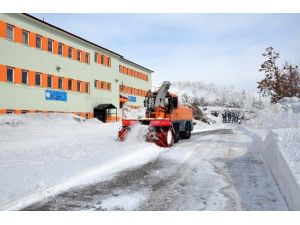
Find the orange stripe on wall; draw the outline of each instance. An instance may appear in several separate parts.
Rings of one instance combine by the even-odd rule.
[[[101,54],[98,53],[97,62],[99,64],[101,64]]]
[[[18,27],[16,27],[14,28],[15,38],[15,42],[22,43],[22,29]]]
[[[35,44],[36,40],[36,34],[31,32],[29,34],[29,46],[32,47],[36,47],[36,42]]]
[[[28,74],[28,82],[29,86],[34,86],[35,84],[35,72],[33,71],[29,71]]]
[[[72,80],[72,91],[77,91],[77,80]]]
[[[43,74],[45,73],[41,74],[41,79],[42,79],[41,83],[42,87],[48,88],[47,87],[47,74]]]
[[[76,60],[77,60],[77,50],[73,48],[73,59]]]
[[[53,76],[53,87],[54,89],[58,89],[58,77],[57,76]]]
[[[86,53],[82,51],[81,52],[81,62],[85,63]]]
[[[53,41],[53,52],[54,54],[58,54],[58,42],[57,41]]]
[[[68,89],[68,78],[63,78],[63,90],[67,91]]]
[[[6,114],[6,109],[0,109],[0,114]]]
[[[2,65],[0,65],[0,82],[5,82],[6,80],[6,66]]]
[[[1,21],[0,22],[0,37],[5,38],[6,38],[6,34],[7,24],[5,22]]]
[[[81,92],[85,93],[86,90],[85,85],[86,82],[82,82],[81,85]]]
[[[13,111],[15,112],[13,113],[17,114],[21,114],[21,110],[17,109]]]
[[[19,68],[15,68],[14,71],[14,83],[19,84],[21,83],[21,78],[22,70]]]
[[[48,42],[48,38],[44,37],[42,37],[42,48],[45,52],[46,51],[49,49],[47,48]]]
[[[68,57],[68,50],[69,46],[65,45],[64,44],[63,51],[63,55],[64,57]]]

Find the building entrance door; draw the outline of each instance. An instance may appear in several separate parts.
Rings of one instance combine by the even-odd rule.
[[[102,110],[100,110],[94,109],[94,117],[105,123],[106,115],[106,109]]]
[[[94,117],[105,123],[106,122],[113,122],[117,121],[117,108],[112,104],[100,104],[94,108]],[[115,110],[115,112],[113,113],[110,111]]]

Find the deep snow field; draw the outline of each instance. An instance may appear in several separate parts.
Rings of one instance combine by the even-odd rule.
[[[47,115],[39,114],[26,114],[22,115],[5,115],[0,117],[0,152],[1,156],[0,161],[0,210],[19,209],[34,202],[67,189],[71,187],[90,183],[109,178],[116,173],[122,170],[144,164],[148,161],[158,156],[164,150],[152,144],[132,138],[123,143],[117,142],[117,134],[121,123],[116,123],[104,124],[95,119],[85,121],[71,114],[51,114]]]
[[[10,114],[0,116],[0,152],[1,156],[0,161],[0,210],[17,210],[48,197],[73,187],[81,185],[86,185],[103,180],[111,179],[117,173],[124,170],[142,165],[154,159],[167,150],[159,147],[152,143],[148,143],[144,141],[143,132],[146,132],[143,127],[138,127],[132,131],[132,135],[123,143],[117,142],[117,136],[121,123],[113,123],[105,124],[96,119],[85,120],[72,114],[29,114],[17,115]],[[201,122],[195,126],[195,131],[201,131],[214,129],[212,127]],[[137,114],[132,112],[129,117]],[[222,127],[221,123],[218,127]]]

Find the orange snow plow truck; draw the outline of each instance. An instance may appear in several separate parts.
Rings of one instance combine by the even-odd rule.
[[[188,106],[178,105],[178,96],[168,91],[171,85],[169,81],[164,81],[160,88],[156,91],[152,92],[153,91],[149,90],[145,97],[144,103],[145,109],[145,117],[138,119],[122,119],[122,126],[119,131],[118,137],[120,141],[124,141],[133,126],[137,124],[140,124],[149,126],[149,131],[145,138],[147,141],[156,143],[158,146],[165,147],[169,147],[176,143],[181,139],[189,139],[191,136],[191,132],[193,129],[193,114],[192,109]]]

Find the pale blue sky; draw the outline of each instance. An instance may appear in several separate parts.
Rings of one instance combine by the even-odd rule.
[[[261,55],[266,47],[273,46],[281,55],[281,64],[285,60],[295,63],[300,63],[300,14],[33,14],[33,15],[50,23],[116,52],[133,61],[155,71],[153,75],[153,84],[157,85],[164,80],[177,81],[181,80],[198,81],[223,85],[232,85],[238,88],[256,91],[256,82],[263,78],[263,74],[258,72],[259,66],[264,59]]]

